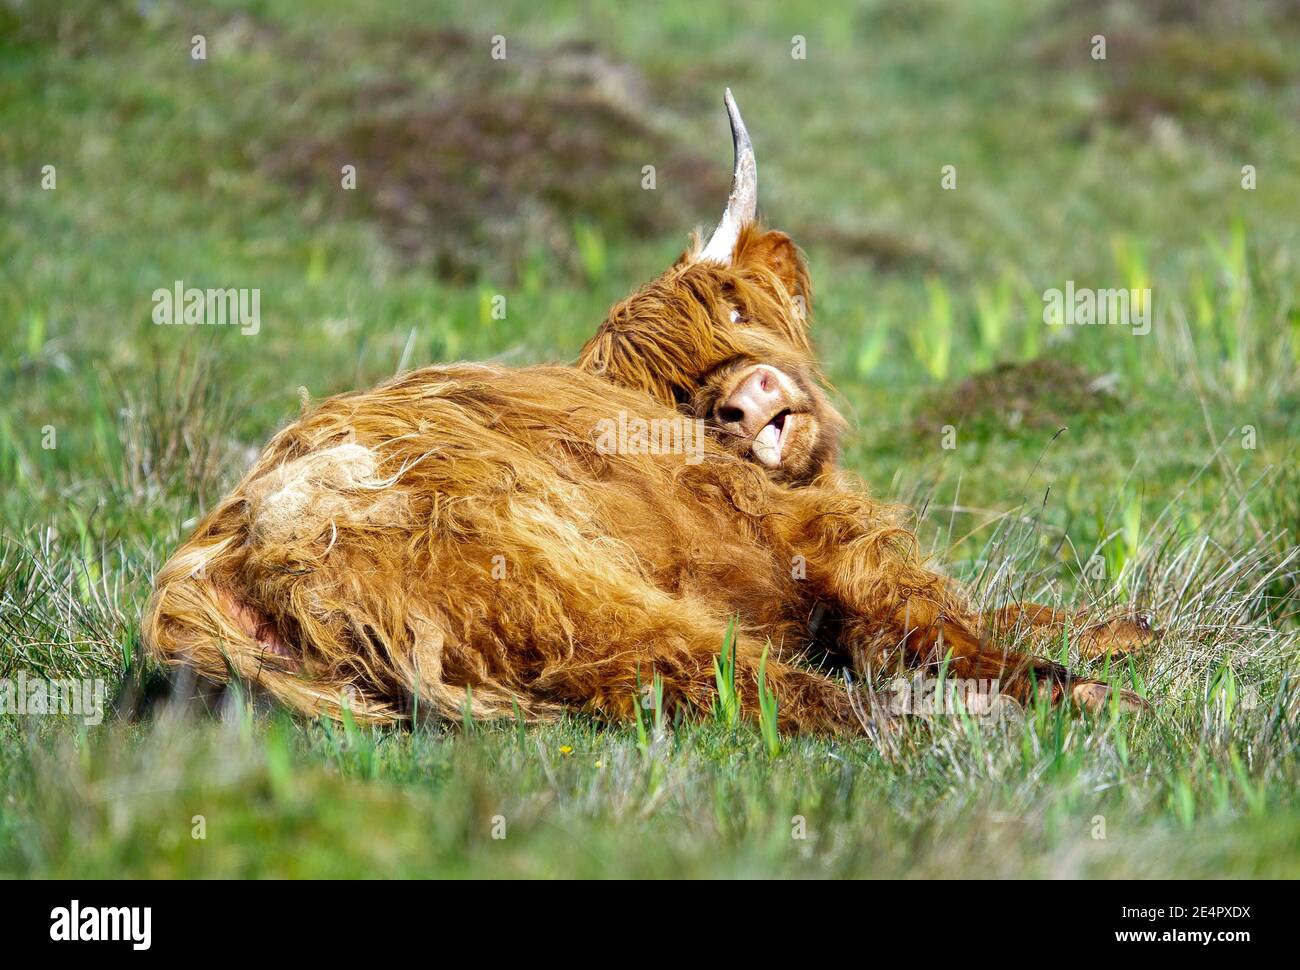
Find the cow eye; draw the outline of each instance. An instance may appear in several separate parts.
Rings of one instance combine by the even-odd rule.
[[[730,312],[730,323],[737,323],[740,319],[740,314],[738,310],[733,308]]]

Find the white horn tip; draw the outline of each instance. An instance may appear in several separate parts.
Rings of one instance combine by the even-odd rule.
[[[730,88],[724,88],[724,101],[732,130],[735,165],[727,206],[717,228],[698,258],[717,260],[725,264],[730,262],[732,251],[742,226],[756,217],[757,201],[757,173],[752,143]]]

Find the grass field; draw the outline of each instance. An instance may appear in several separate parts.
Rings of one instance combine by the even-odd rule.
[[[1019,599],[1147,610],[1166,633],[1159,645],[1111,668],[1054,645],[1072,665],[1139,689],[1155,709],[1139,720],[1038,709],[1008,724],[951,716],[915,722],[887,747],[784,736],[777,751],[751,726],[610,727],[579,717],[542,728],[482,723],[386,732],[297,720],[237,702],[223,718],[0,715],[0,874],[11,876],[1300,876],[1298,597],[1300,533],[1300,8],[1291,2],[991,2],[701,4],[463,3],[228,2],[0,0],[0,679],[102,679],[110,699],[158,681],[141,657],[137,622],[154,571],[302,401],[371,384],[403,369],[443,360],[569,361],[615,300],[662,270],[721,210],[731,158],[720,92],[733,87],[755,140],[767,221],[794,234],[814,267],[816,345],[853,428],[843,461],[878,494],[913,504],[925,548],[989,604]],[[260,329],[154,325],[152,292],[174,283],[261,289]],[[1047,325],[1043,293],[1067,286],[1150,290],[1149,327]]]

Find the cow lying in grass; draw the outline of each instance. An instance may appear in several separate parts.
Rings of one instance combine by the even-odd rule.
[[[144,620],[144,639],[153,656],[216,684],[238,678],[301,712],[395,723],[417,710],[449,719],[523,716],[537,721],[580,709],[615,719],[631,717],[639,686],[658,674],[671,709],[706,712],[716,699],[714,664],[730,620],[737,616],[736,683],[742,713],[758,712],[758,667],[767,643],[766,682],[779,698],[780,726],[791,731],[843,732],[858,728],[855,706],[842,683],[800,663],[815,636],[833,659],[868,670],[885,650],[899,651],[916,665],[949,658],[949,677],[997,680],[1001,694],[1025,700],[1038,691],[1097,709],[1111,696],[1106,685],[1074,678],[1060,665],[995,646],[988,619],[972,613],[957,587],[922,562],[902,509],[874,501],[833,470],[840,420],[828,402],[807,341],[807,268],[788,237],[753,226],[756,185],[749,142],[729,98],[737,141],[737,176],[724,219],[711,240],[614,310],[575,367],[510,368],[468,364],[425,368],[364,391],[330,398],[275,436],[251,470],[161,569]],[[609,445],[605,432],[616,419],[671,429],[685,411],[711,421],[715,431],[691,450]],[[1105,628],[1088,633],[1099,642],[1124,642],[1134,631]],[[1137,697],[1117,691],[1115,702],[1136,707]],[[830,615],[819,635],[812,617]]]

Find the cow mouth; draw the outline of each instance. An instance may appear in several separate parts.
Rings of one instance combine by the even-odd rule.
[[[780,466],[783,452],[796,422],[796,415],[791,409],[785,408],[773,415],[765,424],[755,437],[751,446],[751,452],[758,462],[768,468],[776,468]]]

